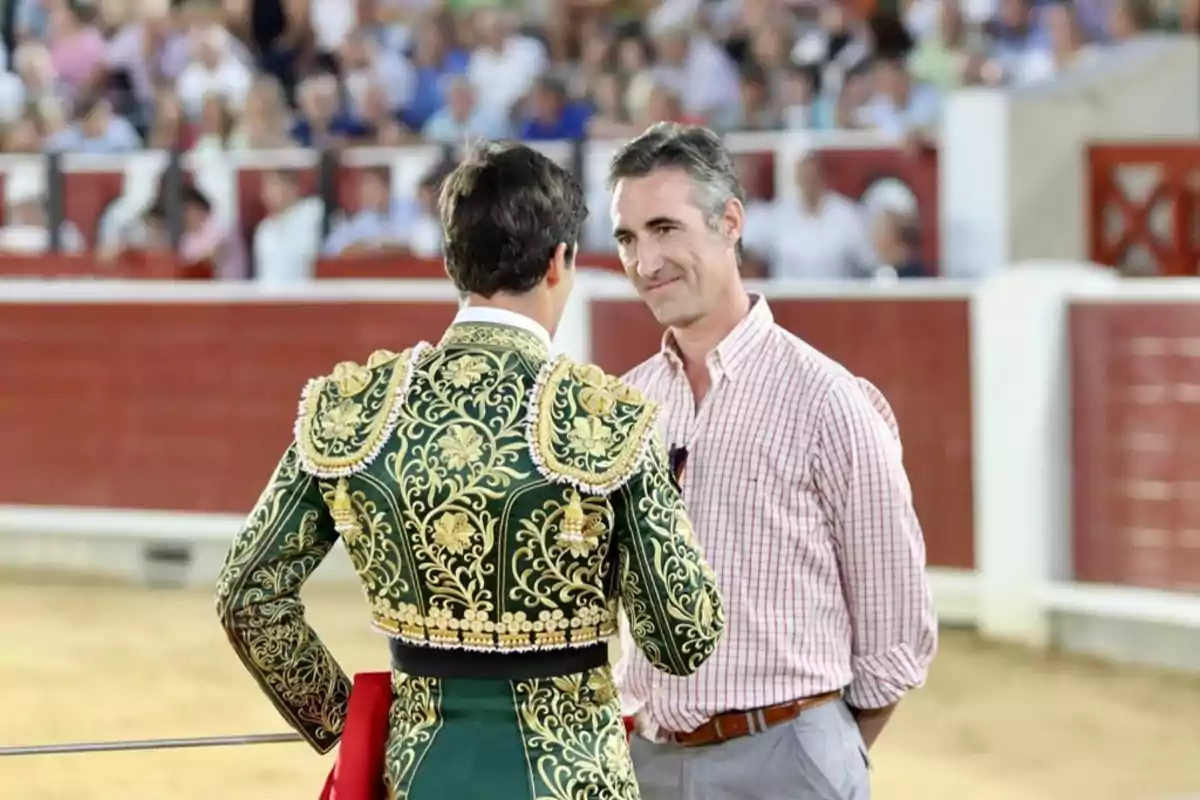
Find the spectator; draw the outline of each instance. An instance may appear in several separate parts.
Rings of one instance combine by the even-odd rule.
[[[624,88],[621,77],[616,72],[605,72],[596,77],[592,85],[591,94],[594,109],[587,123],[588,136],[599,138],[613,138],[621,136],[630,129],[629,119],[624,102]],[[611,238],[606,235],[605,239]]]
[[[527,141],[540,141],[570,139],[582,139],[585,134],[590,110],[581,104],[569,101],[564,85],[552,78],[542,77],[536,82],[527,103],[528,111],[519,131],[520,138]]]
[[[95,89],[98,77],[104,65],[107,51],[107,43],[101,31],[92,23],[95,13],[91,7],[76,2],[62,2],[54,5],[49,12],[48,46],[55,75],[63,82],[69,96]]]
[[[233,49],[231,35],[225,30],[213,24],[194,29],[189,35],[189,45],[191,49],[191,61],[178,77],[176,89],[186,116],[190,119],[196,119],[200,116],[205,97],[211,94],[218,95],[230,109],[241,110],[253,80],[252,75],[247,65],[238,59]]]
[[[777,201],[773,214],[770,235],[760,234],[761,248],[768,251],[771,277],[798,279],[846,279],[861,276],[876,260],[867,243],[868,234],[861,211],[855,203],[827,186],[819,158],[816,154],[809,154],[796,161],[795,173],[798,199],[794,201]]]
[[[359,173],[359,208],[357,212],[335,224],[324,246],[324,254],[331,256],[369,252],[406,250],[411,226],[417,211],[391,195],[389,171],[378,169],[366,169]]]
[[[914,80],[944,92],[962,85],[966,75],[965,66],[968,59],[966,23],[961,11],[960,0],[941,0],[937,5],[936,27],[918,43],[908,62],[910,72]]]
[[[46,138],[45,145],[47,150],[61,152],[116,153],[134,152],[142,147],[142,140],[130,122],[114,113],[110,102],[106,97],[92,96],[82,99],[77,108],[77,122],[58,130]]]
[[[471,55],[467,73],[490,118],[507,117],[519,101],[532,87],[537,77],[548,66],[545,47],[535,39],[515,32],[508,14],[492,7],[477,11],[475,30],[480,43]]]
[[[453,76],[466,74],[470,56],[467,52],[451,44],[448,23],[441,17],[430,15],[423,19],[417,28],[417,37],[412,56],[416,77],[412,100],[404,114],[404,121],[412,130],[421,130],[432,116],[445,105],[443,86]]]
[[[363,123],[341,105],[336,77],[327,73],[321,73],[305,79],[297,89],[299,112],[291,131],[291,136],[300,146],[321,148],[340,145],[367,138],[371,132]]]
[[[788,68],[782,81],[781,96],[781,122],[784,128],[794,130],[827,130],[835,127],[835,105],[821,90],[820,80],[821,72],[817,66],[810,64],[794,64]]]
[[[25,101],[29,103],[36,103],[47,97],[52,98],[61,97],[58,78],[50,52],[41,42],[27,41],[18,47],[13,55],[14,72],[20,78],[24,88]]]
[[[672,27],[664,30],[657,36],[655,44],[660,60],[653,70],[656,82],[677,97],[683,114],[695,119],[703,119],[725,113],[736,113],[740,99],[740,89],[736,69],[730,57],[704,33],[690,28]]]
[[[411,64],[399,53],[381,48],[364,27],[349,33],[344,39],[338,54],[338,59],[342,77],[349,91],[352,110],[360,112],[369,85],[383,91],[387,113],[399,112],[412,101],[416,86],[416,74]]]
[[[229,141],[229,148],[238,150],[280,148],[289,147],[295,144],[288,134],[292,125],[283,88],[277,78],[268,74],[258,76],[247,93],[244,111],[235,125]]]
[[[262,184],[262,200],[268,214],[258,225],[253,235],[253,256],[257,280],[262,284],[277,285],[306,281],[312,278],[316,260],[320,252],[323,219],[325,211],[324,204],[319,198],[302,196],[296,174],[280,169],[264,174]]]
[[[877,57],[872,72],[874,95],[862,110],[859,118],[865,127],[898,139],[913,135],[933,135],[932,130],[937,121],[940,108],[940,95],[933,87],[914,82],[908,72],[903,58],[895,55]]]
[[[710,119],[710,125],[718,130],[726,131],[747,130],[776,130],[782,128],[782,120],[772,100],[769,75],[757,62],[750,62],[742,68],[740,90],[740,101],[737,107],[726,109],[717,117]]]
[[[1029,54],[1014,77],[1017,82],[1027,84],[1049,80],[1066,71],[1095,63],[1100,51],[1085,42],[1083,31],[1074,7],[1063,0],[1052,0],[1043,10],[1051,48],[1039,50]]]
[[[915,219],[891,210],[885,210],[873,216],[871,230],[874,251],[877,255],[877,265],[872,272],[876,278],[905,278],[922,277],[926,275],[926,267],[921,263],[919,254],[920,230]]]
[[[508,138],[509,126],[496,104],[483,105],[477,102],[477,90],[465,76],[456,76],[450,80],[446,105],[428,121],[422,131],[423,136],[429,141],[447,144],[456,144],[468,139],[483,139],[494,140]]]
[[[173,22],[165,1],[156,0],[141,5],[141,16],[121,28],[108,43],[105,60],[107,69],[111,74],[127,76],[133,100],[141,106],[138,118],[145,125],[154,115],[154,106],[158,92],[155,87],[165,84],[174,84],[189,62],[191,54],[187,37]]]
[[[5,184],[5,224],[0,229],[0,253],[43,254],[50,252],[50,234],[46,203],[45,173],[39,168],[17,168],[10,173]],[[62,252],[77,253],[84,250],[85,242],[78,229],[71,222],[63,222],[59,227],[59,244]]]
[[[206,264],[212,265],[215,277],[220,280],[244,280],[248,274],[246,247],[240,237],[214,213],[212,206],[207,197],[195,187],[189,184],[183,189],[183,232],[179,244],[178,257],[184,265],[191,266]],[[155,209],[158,220],[166,219],[160,205]]]

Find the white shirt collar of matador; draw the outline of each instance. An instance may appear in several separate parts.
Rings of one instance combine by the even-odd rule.
[[[518,328],[534,335],[545,345],[548,351],[552,348],[552,338],[548,331],[539,323],[522,314],[504,309],[488,307],[481,307],[463,306],[457,313],[452,324],[475,323],[485,323],[505,325]]]

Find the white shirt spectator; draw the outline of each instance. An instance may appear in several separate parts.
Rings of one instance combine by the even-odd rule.
[[[260,284],[271,285],[288,284],[307,281],[313,278],[315,263],[321,250],[321,233],[324,205],[318,197],[307,197],[298,201],[281,213],[262,220],[254,233],[253,246],[257,280]]]
[[[493,110],[506,116],[510,110],[532,87],[534,82],[547,66],[547,55],[544,46],[533,38],[517,35],[509,35],[500,50],[480,46],[472,53],[468,66],[468,77],[476,88],[479,101]]]
[[[937,122],[940,112],[941,94],[933,87],[914,84],[911,88],[906,106],[900,107],[890,98],[884,95],[877,95],[861,111],[859,117],[864,125],[887,136],[900,138],[912,131],[931,127]]]
[[[835,280],[857,277],[874,263],[875,258],[869,243],[869,235],[863,215],[857,205],[847,197],[834,192],[825,192],[815,212],[810,213],[795,201],[778,203],[775,208],[771,228],[768,254],[771,278]]]
[[[714,112],[737,107],[740,101],[740,84],[738,74],[734,64],[723,49],[706,36],[696,35],[691,38],[684,62],[678,67],[662,65],[652,69],[655,79],[679,96],[684,112],[689,115],[706,116]]]
[[[211,93],[220,97],[231,110],[239,111],[243,108],[246,96],[253,82],[253,75],[249,67],[237,57],[233,49],[231,36],[223,28],[214,27],[194,32],[192,44],[195,54],[193,61],[182,71],[176,83],[176,91],[185,114],[194,119],[200,115],[205,97]]]
[[[346,37],[358,24],[358,12],[356,3],[352,0],[310,0],[310,19],[318,48],[321,52],[332,53],[339,48]]]

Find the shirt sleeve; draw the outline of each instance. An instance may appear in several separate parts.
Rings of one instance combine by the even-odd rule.
[[[885,397],[869,382],[847,376],[833,384],[822,407],[814,476],[832,522],[841,578],[853,625],[852,658],[853,677],[846,701],[854,708],[880,708],[896,703],[910,689],[922,686],[937,648],[937,620],[925,571],[925,545],[913,505],[910,485],[903,466],[898,426]]]

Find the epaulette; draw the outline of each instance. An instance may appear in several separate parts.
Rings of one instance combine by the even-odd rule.
[[[314,476],[327,479],[348,476],[366,469],[380,453],[398,421],[404,397],[411,381],[411,367],[428,344],[423,342],[399,354],[384,350],[374,351],[364,366],[350,361],[338,363],[331,374],[310,380],[302,392],[294,433],[301,468]]]
[[[657,439],[654,435],[659,406],[643,398],[640,392],[595,366],[577,364],[564,355],[546,364],[539,375],[530,402],[527,433],[533,459],[543,477],[554,483],[566,483],[586,493],[605,495],[616,491],[638,471]]]

